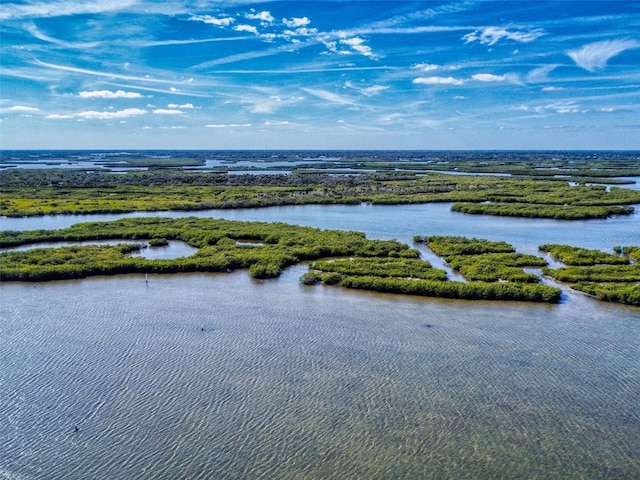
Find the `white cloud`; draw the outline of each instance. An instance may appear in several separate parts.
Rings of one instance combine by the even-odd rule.
[[[560,114],[575,113],[583,113],[587,111],[580,109],[578,105],[573,102],[561,102],[559,103],[550,105],[545,108],[551,109]]]
[[[373,57],[373,52],[370,46],[364,45],[364,39],[357,37],[351,38],[345,38],[340,40],[340,44],[348,45],[350,47],[355,51],[365,56],[369,57]]]
[[[234,27],[233,26],[233,30],[240,32],[248,32],[257,35],[259,34],[257,29],[255,26],[242,24],[243,25],[238,25]]]
[[[520,83],[517,75],[513,74],[497,75],[485,73],[477,74],[471,76],[472,80],[488,83],[499,83],[503,82]]]
[[[542,91],[547,92],[561,91],[565,89],[561,87],[558,87],[552,86],[542,87]]]
[[[139,93],[135,92],[126,92],[122,90],[118,90],[114,92],[106,90],[99,91],[82,91],[78,93],[81,98],[92,98],[115,99],[119,98],[134,99],[141,98],[144,96]]]
[[[252,123],[247,123],[245,124],[211,124],[205,126],[208,128],[246,128],[251,127]]]
[[[504,75],[482,74],[476,74],[472,76],[472,79],[483,82],[502,82],[506,80],[506,78]]]
[[[310,24],[311,22],[309,18],[305,16],[305,17],[298,18],[294,17],[290,19],[285,18],[284,17],[282,21],[284,25],[290,28],[293,28],[304,27]]]
[[[581,107],[573,101],[560,101],[545,105],[532,106],[522,105],[512,108],[512,110],[516,111],[541,113],[552,112],[559,114],[580,113],[586,113],[590,110]]]
[[[456,78],[452,77],[430,76],[432,77],[423,77],[415,78],[413,81],[414,84],[433,85],[439,85],[437,84],[446,85],[458,85],[456,86],[464,85],[464,81]]]
[[[607,40],[596,42],[585,45],[578,49],[566,51],[566,54],[580,67],[590,72],[605,68],[607,61],[625,50],[639,47],[640,43],[634,40]]]
[[[414,65],[413,68],[416,69],[420,70],[424,72],[428,72],[437,70],[442,67],[438,66],[440,65],[430,64],[425,64],[421,63],[421,64]]]
[[[85,111],[72,114],[50,114],[45,118],[52,119],[69,119],[73,118],[88,119],[106,119],[106,120],[123,118],[142,115],[148,112],[145,110],[133,108],[115,111]]]
[[[493,27],[486,27],[481,30],[476,30],[473,32],[463,36],[463,40],[467,43],[469,43],[477,41],[482,44],[494,45],[500,40],[505,39],[523,43],[530,42],[545,34],[541,29],[534,29],[527,31],[510,31],[504,28],[491,26]]]
[[[194,105],[190,103],[186,103],[188,104],[169,104],[168,103],[167,108],[172,109],[195,109]]]
[[[391,87],[387,86],[378,85],[375,85],[368,87],[358,90],[364,95],[370,97],[370,96],[374,96],[380,93],[389,89]]]
[[[245,15],[245,19],[246,18],[250,20],[259,20],[263,22],[270,23],[271,23],[275,20],[273,16],[271,15],[269,11],[261,11],[263,12],[255,13],[250,13]]]
[[[265,121],[264,124],[266,126],[276,126],[287,125],[290,123],[287,121]]]
[[[180,110],[176,109],[157,109],[153,110],[153,113],[159,115],[179,115],[185,113]]]
[[[34,107],[18,105],[17,105],[15,106],[9,107],[5,110],[12,112],[27,113],[31,113],[39,111],[41,109]]]
[[[117,111],[111,111],[107,112],[103,111],[87,111],[74,114],[74,117],[80,118],[91,119],[111,119],[124,118],[132,116],[142,115],[146,113],[146,110],[139,109],[135,108],[130,108]]]
[[[226,27],[230,25],[235,22],[235,18],[231,17],[222,17],[220,18],[209,15],[194,15],[189,18],[190,21],[199,21],[208,24],[222,27]]]
[[[69,119],[74,118],[74,116],[70,114],[51,114],[46,116],[47,119]]]
[[[286,37],[296,36],[301,37],[305,37],[314,36],[318,34],[318,30],[315,28],[300,27],[293,30],[286,29],[282,34]],[[325,38],[317,38],[323,43],[325,43]]]

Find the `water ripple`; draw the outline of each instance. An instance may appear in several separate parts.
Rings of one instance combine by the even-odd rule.
[[[152,276],[148,286],[136,275],[37,285],[2,285],[0,349],[0,479],[79,478],[461,478],[510,476],[524,478],[633,478],[640,468],[636,441],[640,434],[637,399],[640,394],[640,326],[637,310],[616,306],[589,309],[591,300],[577,296],[570,305],[548,306],[404,298],[321,287],[310,289],[297,285],[302,266],[276,281],[254,282],[245,274]]]

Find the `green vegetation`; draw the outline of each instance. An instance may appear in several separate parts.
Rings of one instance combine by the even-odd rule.
[[[628,258],[621,256],[607,253],[597,250],[593,250],[565,245],[551,244],[540,245],[539,250],[549,253],[553,258],[562,262],[568,265],[583,266],[603,264],[614,265],[625,265],[629,263]]]
[[[471,214],[479,214],[501,216],[508,216],[538,218],[551,218],[561,220],[572,220],[596,218],[605,218],[615,215],[625,215],[630,214],[635,210],[631,207],[627,206],[595,206],[547,205],[515,203],[510,204],[504,203],[456,203],[452,205],[452,210],[462,213]]]
[[[624,247],[620,246],[616,246],[613,250],[617,253],[621,255],[625,255],[636,262],[640,262],[640,247],[626,246]]]
[[[546,269],[544,273],[552,275],[558,281],[575,283],[584,282],[596,282],[603,283],[610,282],[627,283],[640,282],[640,265],[634,264],[632,265],[610,265],[578,266],[566,267],[555,269]]]
[[[629,259],[625,256],[615,255],[600,251],[562,245],[540,245],[540,250],[548,252],[555,258],[571,266],[556,269],[544,268],[543,273],[554,278],[559,281],[571,283],[572,288],[583,292],[602,300],[640,306],[640,264],[629,264]],[[627,251],[635,256],[640,249],[639,247],[626,247],[625,252]]]
[[[545,260],[536,256],[516,253],[513,247],[505,242],[455,236],[432,236],[424,238],[417,237],[417,241],[424,241],[432,251],[444,258],[454,270],[458,271],[467,279],[471,281],[498,282],[539,283],[539,277],[532,273],[526,273],[521,267],[543,267],[547,265]]]
[[[268,278],[278,276],[283,268],[301,261],[352,255],[409,258],[418,254],[408,246],[395,241],[367,240],[363,234],[356,232],[323,230],[280,223],[242,222],[224,220],[189,218],[176,219],[160,218],[138,219],[124,219],[112,222],[97,222],[77,224],[65,229],[17,232],[7,231],[0,232],[0,246],[14,246],[52,241],[80,241],[104,239],[126,239],[143,240],[154,239],[181,240],[199,249],[195,255],[171,260],[152,260],[131,256],[132,251],[139,249],[141,245],[93,246],[80,246],[7,252],[0,254],[0,281],[42,281],[60,279],[81,278],[86,276],[128,273],[224,272],[247,267],[254,278]]]
[[[508,300],[542,302],[555,303],[559,301],[561,293],[560,289],[540,284],[496,283],[476,282],[466,283],[450,281],[409,280],[405,279],[363,276],[344,277],[339,285],[349,288],[362,289],[390,293],[470,300]]]
[[[154,247],[166,246],[169,245],[169,241],[165,238],[151,238],[148,242],[149,246]]]
[[[457,236],[430,236],[426,237],[413,237],[420,241],[425,242],[433,252],[449,261],[449,257],[456,255],[475,255],[487,253],[512,253],[516,250],[510,245],[502,241],[491,241],[484,239],[469,238]]]
[[[301,278],[302,283],[309,285],[322,282],[328,285],[338,285],[348,288],[362,289],[390,293],[464,299],[513,300],[544,302],[559,302],[561,289],[538,284],[538,277],[515,267],[547,265],[545,261],[539,257],[514,253],[513,247],[503,242],[492,242],[487,240],[458,237],[415,237],[416,241],[424,241],[437,253],[456,263],[463,274],[471,281],[467,283],[449,281],[444,271],[432,268],[429,263],[418,259],[376,258],[368,259],[356,258],[314,262],[310,267],[310,271]]]
[[[366,276],[389,277],[406,278],[444,281],[447,279],[446,272],[442,270],[433,268],[428,262],[418,259],[374,258],[353,258],[328,261],[317,261],[312,264],[310,268],[324,272],[332,272],[347,276]]]
[[[312,284],[318,281],[348,287],[417,295],[439,296],[448,298],[518,300],[557,302],[561,291],[548,286],[524,283],[519,280],[498,283],[474,282],[468,284],[448,281],[444,271],[432,268],[430,264],[419,259],[419,252],[405,244],[392,240],[369,240],[359,232],[323,230],[280,223],[246,222],[192,218],[179,219],[161,218],[126,219],[110,222],[80,223],[64,229],[17,232],[9,231],[0,232],[0,246],[15,246],[54,241],[79,241],[113,239],[132,239],[162,244],[171,240],[181,240],[199,249],[194,255],[170,260],[152,260],[130,255],[142,244],[121,244],[109,246],[79,246],[55,248],[38,248],[0,253],[0,281],[42,281],[81,278],[94,275],[109,275],[133,273],[224,272],[246,268],[254,278],[270,278],[278,276],[287,266],[303,261],[331,257],[351,257],[326,261],[316,261],[311,267],[314,273],[304,276],[303,283]],[[513,264],[524,261],[516,254],[506,254]],[[495,249],[506,249],[502,242],[488,242]],[[486,241],[474,241],[484,245],[487,251]]]
[[[12,169],[0,171],[0,216],[29,216],[51,214],[117,213],[134,211],[199,210],[217,208],[234,208],[305,204],[356,204],[362,202],[377,204],[396,204],[438,202],[456,202],[453,208],[460,212],[569,219],[586,218],[600,218],[617,214],[629,214],[634,210],[630,205],[640,203],[640,191],[613,187],[609,191],[602,185],[569,185],[566,180],[542,178],[454,175],[389,171],[382,168],[377,172],[351,174],[299,173],[268,175],[230,175],[223,173],[175,170],[168,168],[115,174],[104,171],[86,171],[59,169],[45,170]]]
[[[536,274],[523,272],[522,267],[542,267],[546,266],[546,261],[538,256],[513,253],[503,254],[497,254],[488,253],[479,255],[459,255],[448,259],[452,269],[459,271],[466,279],[473,281],[483,281],[487,282],[506,281],[526,283],[535,283],[539,282],[539,278]]]
[[[640,306],[640,283],[633,284],[625,283],[598,283],[580,282],[571,287],[604,301],[620,303],[637,306]]]

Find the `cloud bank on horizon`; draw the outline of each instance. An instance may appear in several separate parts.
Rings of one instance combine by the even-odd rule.
[[[31,0],[0,3],[0,149],[133,149],[640,149],[640,4],[636,1],[421,1],[277,1],[95,0]]]

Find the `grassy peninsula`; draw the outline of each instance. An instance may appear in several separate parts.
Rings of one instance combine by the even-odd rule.
[[[445,236],[417,237],[413,240],[426,243],[437,254],[442,256],[464,275],[468,282],[448,281],[445,271],[432,268],[429,263],[418,259],[405,260],[395,259],[391,260],[376,258],[366,260],[355,258],[312,262],[309,272],[301,280],[308,284],[322,282],[328,285],[338,285],[348,288],[362,289],[382,292],[459,299],[516,300],[554,303],[560,301],[561,289],[538,283],[540,278],[517,267],[532,266],[543,266],[547,264],[544,259],[531,255],[517,254],[511,245],[504,242],[491,242],[487,240]]]
[[[142,245],[80,246],[56,248],[37,248],[29,250],[0,253],[0,281],[40,281],[79,278],[96,275],[132,273],[225,272],[238,269],[248,269],[254,278],[277,277],[283,269],[298,262],[325,257],[354,255],[388,257],[393,256],[416,257],[420,254],[405,244],[395,241],[369,240],[361,233],[345,231],[323,230],[280,223],[244,222],[213,219],[186,218],[178,219],[156,218],[143,218],[101,222],[80,223],[64,229],[15,232],[11,231],[0,231],[0,246],[5,247],[56,241],[80,241],[114,239],[149,241],[181,240],[199,249],[194,255],[171,260],[150,260],[129,255]]]
[[[544,268],[543,273],[559,281],[569,283],[573,289],[589,294],[601,300],[640,306],[640,264],[630,262],[630,258],[637,262],[639,258],[640,247],[634,246],[615,249],[622,253],[627,251],[629,256],[618,254],[612,254],[602,251],[555,244],[540,245],[540,250],[548,253],[555,258],[569,266],[555,269]]]

